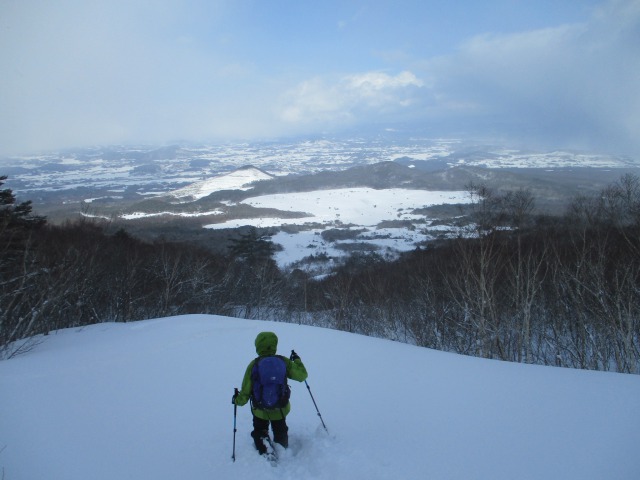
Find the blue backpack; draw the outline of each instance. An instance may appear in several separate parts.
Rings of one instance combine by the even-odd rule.
[[[251,372],[252,388],[252,392],[251,399],[253,407],[263,410],[267,410],[280,409],[286,406],[290,397],[290,388],[287,382],[287,370],[284,358],[280,356],[269,356],[257,358]]]

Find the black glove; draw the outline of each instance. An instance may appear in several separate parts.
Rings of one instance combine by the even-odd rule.
[[[239,393],[237,389],[236,388],[233,396],[232,399],[232,404],[235,404],[236,403],[236,399]]]
[[[296,359],[300,360],[300,358],[298,354],[293,350],[291,352],[290,359],[291,361],[295,361]]]

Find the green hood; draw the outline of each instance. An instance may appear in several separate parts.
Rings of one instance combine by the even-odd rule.
[[[255,341],[256,353],[260,356],[275,355],[277,350],[278,338],[274,333],[270,332],[262,332],[257,335]]]

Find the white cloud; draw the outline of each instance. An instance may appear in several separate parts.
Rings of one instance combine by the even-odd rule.
[[[282,119],[288,122],[299,123],[356,122],[366,120],[365,116],[375,114],[393,115],[401,112],[420,100],[421,96],[418,92],[425,84],[410,71],[403,71],[394,76],[383,72],[368,72],[346,75],[336,79],[316,78],[302,82],[284,97],[285,105],[282,109]]]
[[[609,0],[596,9],[587,22],[508,34],[483,34],[468,39],[452,54],[420,61],[404,59],[405,70],[394,75],[381,71],[365,72],[338,77],[318,76],[301,83],[284,96],[280,117],[290,124],[322,127],[327,126],[357,125],[371,120],[391,122],[397,120],[421,122],[425,131],[510,139],[528,145],[549,148],[561,147],[603,150],[613,153],[640,154],[640,0]]]

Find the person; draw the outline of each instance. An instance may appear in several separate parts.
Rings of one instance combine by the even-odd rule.
[[[254,365],[264,357],[276,356],[278,338],[274,332],[260,332],[255,339],[255,346],[258,357],[250,362],[245,372],[240,391],[233,396],[232,402],[239,406],[244,406],[251,399],[251,409],[253,417],[253,430],[251,434],[259,454],[267,454],[267,447],[265,443],[268,439],[270,425],[273,432],[273,441],[286,448],[288,447],[288,428],[285,417],[290,413],[291,405],[287,398],[285,405],[280,408],[268,409],[257,408],[254,404],[252,374]],[[306,369],[299,356],[292,350],[291,357],[277,356],[283,360],[286,366],[286,374],[287,378],[301,382],[305,381],[308,375]]]

